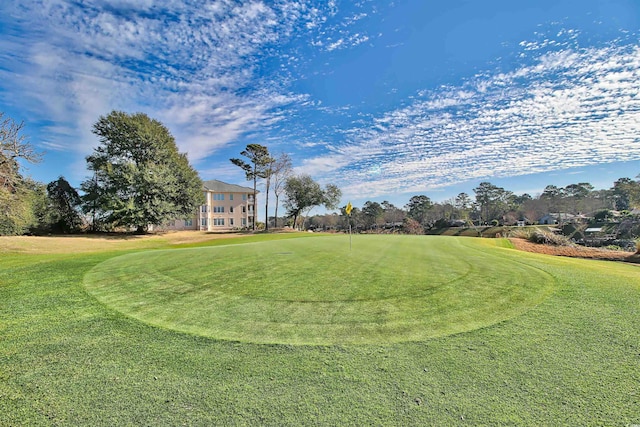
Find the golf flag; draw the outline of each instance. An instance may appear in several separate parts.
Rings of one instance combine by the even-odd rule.
[[[345,209],[345,212],[348,214],[346,215],[350,215],[353,207],[352,206],[351,202],[349,201]]]

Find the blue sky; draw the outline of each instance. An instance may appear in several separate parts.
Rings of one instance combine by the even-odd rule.
[[[590,181],[597,188],[608,188],[620,177],[636,177],[640,172],[640,2],[636,0],[434,1],[421,0],[295,1],[60,0],[8,0],[0,4],[0,110],[24,123],[31,142],[46,153],[42,164],[27,166],[30,176],[45,183],[63,175],[76,186],[87,176],[85,156],[91,153],[98,139],[89,131],[98,118],[114,109],[148,114],[166,124],[203,179],[216,179],[248,186],[240,169],[228,162],[250,143],[266,144],[272,153],[289,152],[298,173],[307,173],[320,182],[337,184],[356,207],[368,200],[388,200],[402,207],[412,195],[424,194],[440,202],[488,181],[518,193],[538,194],[546,186]]]

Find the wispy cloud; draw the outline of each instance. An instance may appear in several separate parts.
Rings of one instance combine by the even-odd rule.
[[[46,146],[87,154],[96,142],[89,130],[99,116],[115,109],[146,112],[163,120],[179,137],[179,145],[197,162],[245,134],[257,130],[265,131],[282,117],[282,109],[291,104],[305,101],[305,95],[293,93],[287,88],[287,71],[279,65],[295,59],[280,50],[290,38],[300,36],[302,28],[313,29],[308,37],[320,32],[331,38],[334,30],[321,27],[339,13],[335,1],[322,6],[313,6],[304,1],[287,0],[275,3],[260,1],[237,2],[224,0],[204,4],[171,0],[150,1],[90,0],[81,3],[62,0],[29,0],[0,6],[1,22],[15,34],[0,41],[1,78],[18,88],[23,95],[22,105],[47,122],[57,123],[56,127],[48,128]],[[344,46],[362,43],[366,36],[347,33],[350,25],[363,17],[351,17],[341,21],[336,35],[345,34]],[[69,139],[70,130],[77,137]]]
[[[363,121],[345,132],[347,142],[319,157],[307,159],[303,166],[306,171],[334,181],[338,179],[346,194],[373,197],[385,194],[424,191],[471,180],[522,175],[601,163],[640,159],[640,97],[637,87],[640,76],[640,48],[631,38],[619,39],[598,47],[580,47],[570,31],[567,39],[522,43],[527,60],[513,70],[482,73],[457,86],[420,91],[408,106]]]

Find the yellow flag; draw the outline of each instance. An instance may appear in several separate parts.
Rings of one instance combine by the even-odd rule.
[[[351,202],[349,201],[345,209],[345,212],[348,214],[346,215],[350,215],[353,207],[352,206]]]

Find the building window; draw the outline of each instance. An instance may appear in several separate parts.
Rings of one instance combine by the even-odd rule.
[[[192,219],[188,219],[184,221],[184,225],[187,227],[191,227],[193,225],[193,221]]]
[[[229,225],[232,226],[234,225],[234,218],[230,218],[229,221]]]
[[[207,225],[207,219],[205,218],[201,218],[201,226],[206,227]]]
[[[223,201],[224,199],[224,194],[218,193],[214,193],[213,198],[214,200]]]
[[[242,218],[241,220],[242,226],[246,226],[247,225],[246,218]]]
[[[229,213],[233,213],[234,212],[234,208],[235,207],[231,206],[229,208]]]
[[[247,196],[246,194],[242,194],[242,200],[245,201],[247,200]]]
[[[224,213],[224,206],[214,206],[213,208],[213,212],[216,213]]]
[[[246,213],[246,206],[242,206],[242,213]]]
[[[214,221],[213,225],[216,226],[224,226],[224,218],[214,218],[213,221]]]
[[[233,194],[229,194],[229,200],[232,201],[233,201]]]
[[[201,208],[201,212],[203,213],[207,213],[207,205],[202,205]]]

